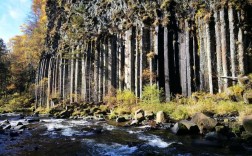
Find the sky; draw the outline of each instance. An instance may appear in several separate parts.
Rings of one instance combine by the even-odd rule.
[[[9,40],[9,39],[17,35],[21,35],[22,33],[20,29],[20,26],[26,22],[27,16],[31,11],[32,0],[0,0],[0,38],[2,38],[5,42],[6,44]]]

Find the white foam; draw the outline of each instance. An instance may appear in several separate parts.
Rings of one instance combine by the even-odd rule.
[[[142,135],[138,137],[140,139],[145,141],[149,141],[148,142],[147,144],[154,147],[165,148],[169,146],[174,143],[176,142],[172,142],[168,143],[162,140],[162,139],[155,135],[147,135],[149,136],[145,135]]]
[[[78,133],[78,131],[76,131],[71,128],[67,128],[63,130],[61,134],[64,136],[68,136],[69,137],[73,136],[73,135]]]
[[[128,130],[127,132],[130,134],[137,134],[142,133],[142,131],[138,131]]]
[[[95,149],[96,148],[100,155],[113,156],[120,156],[129,155],[135,152],[138,148],[134,146],[132,147],[127,146],[129,145],[123,145],[115,143],[111,145],[103,144],[96,144],[96,145]]]

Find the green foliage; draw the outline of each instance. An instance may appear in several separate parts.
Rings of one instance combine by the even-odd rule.
[[[31,111],[32,101],[33,100],[31,96],[27,94],[21,95],[17,93],[16,93],[12,95],[8,95],[8,96],[1,99],[0,100],[0,104],[1,110],[8,112],[12,112],[27,111]]]
[[[118,104],[120,105],[124,105],[124,106],[126,105],[131,106],[136,104],[137,100],[137,99],[134,93],[129,90],[124,90],[122,91],[118,90],[117,93],[116,97],[117,101]]]
[[[143,89],[141,102],[147,104],[151,104],[160,103],[160,96],[163,92],[162,88],[161,90],[159,90],[157,85],[155,84],[153,85],[148,85],[144,86],[144,89]]]

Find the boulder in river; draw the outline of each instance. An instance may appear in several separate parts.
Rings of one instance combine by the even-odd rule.
[[[138,125],[138,120],[132,120],[130,124],[132,126]]]
[[[184,120],[177,122],[171,129],[172,132],[177,135],[195,134],[198,134],[199,133],[199,129],[197,125],[193,122],[191,121]]]
[[[252,133],[252,115],[247,115],[249,116],[245,116],[242,121],[243,126],[247,132]]]
[[[19,125],[13,128],[15,130],[21,130],[26,128],[26,126],[24,125]]]
[[[154,118],[154,113],[151,111],[145,111],[144,114],[146,119],[149,120],[153,120]]]
[[[16,125],[16,126],[23,125],[23,123],[22,122],[18,122]]]
[[[28,123],[39,122],[40,120],[40,118],[38,117],[29,117],[26,119]]]
[[[141,109],[137,109],[139,110],[135,111],[135,120],[139,121],[137,122],[139,123],[143,121],[144,119],[145,121],[144,115],[144,111]]]
[[[191,121],[198,125],[199,129],[200,129],[200,133],[204,133],[204,130],[209,130],[209,131],[213,129],[214,129],[217,124],[217,121],[214,119],[209,117],[202,113],[197,113],[192,117]]]
[[[159,111],[158,113],[157,111],[156,118],[156,123],[162,123],[166,121],[165,117],[165,113],[163,111]]]
[[[11,125],[9,124],[7,125],[4,127],[3,126],[3,130],[10,129],[11,127]]]
[[[125,122],[126,121],[125,117],[118,117],[116,120],[116,122],[119,122],[117,123],[121,122]]]

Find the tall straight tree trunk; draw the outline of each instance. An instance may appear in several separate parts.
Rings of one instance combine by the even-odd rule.
[[[225,11],[224,7],[222,8],[221,8],[220,12],[220,16],[221,32],[221,45],[222,61],[223,73],[223,77],[227,77],[228,76],[227,61],[227,49],[226,32],[226,28],[225,15]],[[224,79],[224,89],[226,90],[228,86],[228,80],[226,79]]]
[[[187,28],[186,25],[186,21],[183,21],[183,23],[180,23],[182,26],[184,30],[179,34],[180,50],[180,66],[181,82],[182,94],[183,96],[187,96],[188,91],[187,84],[187,58],[188,60],[187,55],[187,47],[185,47],[189,45],[186,44],[187,38],[186,31],[188,31],[184,29]]]
[[[186,64],[186,83],[187,81],[186,86],[187,84],[186,91],[187,93],[186,94],[187,96],[191,96],[192,89],[191,86],[192,86],[191,84],[192,80],[191,75],[191,58],[190,43],[190,32],[188,28],[190,28],[189,22],[186,19],[185,24],[185,48]]]
[[[165,96],[166,102],[169,102],[171,99],[170,84],[170,80],[169,65],[169,54],[168,45],[169,47],[168,42],[169,44],[168,40],[169,36],[168,35],[168,28],[166,27],[164,27],[164,68],[165,84]]]
[[[42,94],[43,90],[43,84],[44,86],[43,81],[44,76],[43,78],[44,69],[43,71],[45,64],[45,59],[43,59],[42,62],[40,76],[40,82],[39,83],[40,87],[40,91],[39,95],[40,93],[39,98],[39,107],[42,107],[42,98],[43,92]]]
[[[38,73],[36,73],[35,86],[35,105],[34,106],[36,110],[38,107],[38,102],[39,96],[38,98],[39,87],[39,83],[40,79],[39,81],[40,74],[41,62],[41,60],[40,60],[38,68],[36,72]]]
[[[58,55],[54,57],[57,59],[55,59],[54,72],[54,77],[53,82],[54,80],[53,85],[53,91],[52,89],[53,93],[52,93],[56,99],[57,97],[57,88],[58,90],[57,84],[58,80],[58,76],[59,72],[58,74],[59,66],[59,56]]]
[[[75,81],[74,94],[74,102],[78,102],[78,95],[79,97],[78,92],[78,80],[79,74],[78,76],[79,70],[79,52],[80,48],[81,47],[77,46],[77,52],[75,60],[75,79],[74,83]]]
[[[123,79],[123,72],[122,67],[123,69],[122,65],[123,67],[122,62],[122,54],[123,50],[122,52],[123,48],[122,49],[123,45],[122,38],[121,34],[119,35],[118,36],[118,71],[119,81],[118,83],[119,87],[118,85],[119,90],[123,90],[122,83],[124,83],[122,79]]]
[[[216,53],[217,63],[217,67],[218,83],[218,90],[219,94],[221,92],[223,87],[222,84],[221,75],[222,77],[222,65],[221,48],[221,39],[220,24],[220,20],[218,12],[218,10],[214,10],[215,26],[215,30],[216,46]]]
[[[98,45],[99,47],[99,85],[98,96],[99,94],[98,99],[98,101],[102,101],[103,99],[103,77],[104,75],[103,76],[104,71],[102,70],[104,70],[103,65],[104,62],[103,55],[104,50],[103,52],[102,41],[102,40],[101,38]]]
[[[199,51],[200,55],[200,90],[203,91],[205,90],[205,49],[204,44],[205,46],[204,39],[204,33],[205,35],[204,31],[203,22],[201,18],[198,18],[199,29],[198,30],[199,39],[200,49],[199,48],[200,52]]]
[[[50,108],[50,104],[51,90],[51,83],[52,79],[51,81],[52,76],[51,78],[52,74],[52,58],[50,58],[49,61],[49,66],[47,70],[48,70],[48,77],[47,92],[47,108]]]
[[[109,38],[105,37],[103,43],[103,48],[104,52],[103,54],[104,60],[103,64],[104,62],[104,71],[103,75],[104,73],[103,82],[103,96],[107,96],[106,95],[108,92],[108,65],[109,67],[108,59],[109,61],[108,56],[108,39]]]
[[[136,43],[135,47],[136,51],[135,52],[135,95],[138,97],[140,97],[140,76],[139,78],[140,74],[140,52],[139,48],[140,50],[139,43],[139,37],[137,37],[139,34],[140,29],[137,26],[136,28]]]
[[[84,47],[82,48],[82,52],[81,63],[82,61],[81,68],[82,66],[81,71],[82,74],[81,79],[82,77],[81,82],[81,100],[85,102],[86,102],[86,91],[87,89],[86,82],[87,84],[86,79],[86,72],[87,62],[87,58],[86,53],[87,53],[86,49],[87,51],[87,47]],[[84,46],[85,46],[86,43],[84,43]]]
[[[157,57],[159,53],[159,26],[156,26],[154,30],[153,38],[154,40],[154,46],[153,44],[154,48],[153,47],[154,51],[154,55],[155,54],[153,58],[153,66],[152,70],[153,70],[152,72],[153,76],[153,80],[160,88],[159,83],[158,77],[159,77],[158,73],[159,75],[158,70],[159,70],[158,67],[158,61]]]
[[[244,46],[243,31],[241,27],[242,26],[239,26],[238,35],[238,54],[239,70],[239,74],[245,74],[244,63]],[[239,23],[243,22],[241,20],[241,14],[238,10],[238,17]]]
[[[236,63],[235,59],[236,57],[236,43],[234,28],[235,30],[234,23],[234,11],[232,6],[229,6],[228,11],[229,22],[230,38],[230,47],[231,63],[231,73],[233,78],[236,77]],[[235,85],[235,81],[233,81],[233,85]]]
[[[94,93],[93,100],[97,102],[98,101],[99,93],[98,94],[99,87],[98,89],[99,85],[99,55],[98,42],[100,41],[95,41],[94,46],[95,46],[94,49],[95,54],[93,55],[95,55],[94,60]]]
[[[126,31],[125,36],[125,84],[126,89],[131,89],[131,47],[132,49],[131,44],[132,28],[130,28],[130,29]]]
[[[108,43],[108,50],[107,48],[108,52],[108,78],[107,76],[108,80],[108,91],[111,92],[112,90],[112,52],[111,47],[112,49],[111,42],[111,37],[109,37],[108,40],[107,45]]]
[[[143,62],[144,64],[143,57],[143,28],[142,26],[138,26],[140,27],[138,38],[139,42],[139,65],[140,63],[139,71],[140,69],[139,74],[139,88],[140,92],[139,97],[142,98],[143,82],[143,73],[144,67]]]
[[[62,84],[63,76],[63,63],[62,54],[60,54],[59,57],[59,77],[58,86],[59,98],[62,99],[62,86],[63,82]]]
[[[74,102],[73,101],[74,86],[74,56],[75,58],[74,51],[74,47],[72,47],[72,52],[71,56],[70,60],[71,58],[70,63],[71,61],[70,72],[71,72],[70,75],[70,103]]]
[[[118,88],[117,87],[117,38],[114,34],[112,37],[111,35],[111,41],[110,39],[111,45],[111,84],[114,89]]]
[[[66,63],[67,63],[66,59],[63,59],[63,63],[62,76],[62,97],[64,101],[66,98],[66,88],[65,90],[66,86],[66,80],[67,76],[66,72],[67,74],[66,68],[67,70]]]
[[[206,22],[206,35],[207,43],[206,41],[207,46],[206,44],[207,50],[206,48],[207,52],[207,61],[208,71],[209,87],[210,94],[213,94],[213,88],[212,73],[212,61],[211,57],[212,59],[211,54],[211,39],[210,35],[211,35],[210,30],[209,26],[210,27],[208,22]]]

